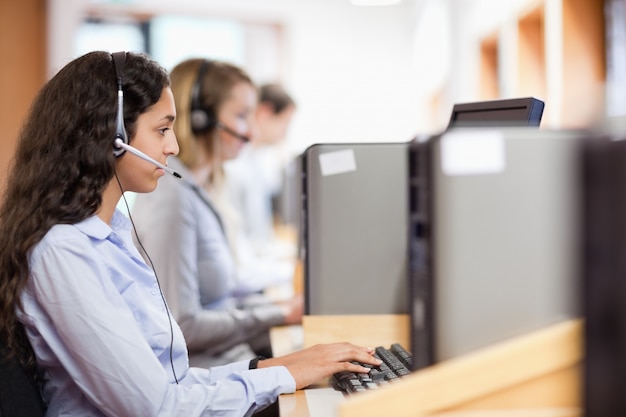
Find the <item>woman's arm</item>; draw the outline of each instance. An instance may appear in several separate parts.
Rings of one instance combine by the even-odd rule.
[[[174,322],[174,342],[170,345],[170,332],[162,301],[153,292],[156,283],[146,267],[139,277],[117,276],[102,259],[118,248],[105,239],[95,247],[86,239],[63,238],[58,240],[49,235],[34,251],[31,259],[32,277],[24,297],[25,323],[39,362],[49,380],[47,391],[52,409],[61,410],[65,407],[90,406],[107,415],[160,416],[201,416],[207,410],[222,410],[227,415],[245,415],[257,406],[272,403],[277,395],[294,389],[293,380],[284,368],[274,368],[264,376],[250,371],[232,372],[221,381],[211,381],[210,371],[193,370],[192,385],[187,382],[186,347]],[[169,347],[173,349],[172,357],[180,385],[174,383],[169,361]]]

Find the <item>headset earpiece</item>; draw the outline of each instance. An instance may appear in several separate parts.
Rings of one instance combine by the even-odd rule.
[[[128,136],[124,124],[123,99],[123,88],[122,71],[124,67],[126,58],[126,52],[122,51],[123,52],[116,52],[111,54],[113,59],[118,89],[118,107],[116,121],[116,132],[113,147],[113,155],[117,157],[121,156],[126,151],[122,148],[115,144],[116,139],[120,139],[127,144],[129,143]]]
[[[213,109],[207,107],[203,107],[201,103],[201,97],[202,81],[207,71],[212,64],[212,61],[204,60],[199,67],[198,73],[191,92],[191,106],[190,117],[191,126],[193,134],[203,134],[216,126],[216,118]]]

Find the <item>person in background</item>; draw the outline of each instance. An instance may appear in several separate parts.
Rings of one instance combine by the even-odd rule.
[[[249,145],[243,149],[239,157],[226,163],[226,181],[228,193],[236,209],[241,215],[243,232],[249,238],[255,252],[260,255],[269,254],[276,241],[274,230],[274,202],[281,192],[283,172],[285,165],[282,147],[287,139],[288,129],[297,108],[294,100],[280,84],[272,83],[262,85],[259,89],[259,103],[255,111],[256,130]]]
[[[286,294],[293,293],[295,269],[296,247],[295,243],[278,237],[275,232],[274,205],[282,189],[283,171],[285,166],[284,147],[287,137],[288,129],[296,109],[295,101],[279,83],[263,84],[259,89],[259,100],[254,113],[255,128],[251,133],[249,142],[242,150],[238,157],[224,162],[225,181],[224,192],[231,209],[224,209],[228,214],[226,219],[233,236],[232,243],[239,268],[242,272],[236,289],[237,293],[248,293],[269,288],[282,288],[287,290]]]
[[[247,73],[240,68],[226,62],[195,58],[185,60],[174,67],[170,74],[178,118],[174,128],[180,148],[179,156],[169,158],[171,167],[182,174],[182,181],[168,175],[154,193],[136,195],[132,213],[142,251],[152,258],[167,301],[186,338],[192,366],[208,367],[257,356],[272,357],[269,332],[272,326],[301,323],[303,307],[302,296],[296,296],[276,302],[256,291],[243,293],[236,291],[243,270],[238,267],[229,227],[228,213],[222,191],[224,162],[237,156],[248,140],[253,128],[253,116],[257,101],[257,90]]]
[[[47,82],[35,99],[20,134],[0,210],[0,336],[8,356],[16,358],[42,386],[42,396],[47,405],[46,416],[159,416],[168,417],[249,416],[275,402],[279,394],[295,391],[340,371],[367,372],[366,368],[351,361],[379,365],[371,350],[347,343],[320,345],[279,358],[246,360],[208,369],[189,367],[185,338],[159,291],[159,275],[146,263],[132,241],[132,223],[117,207],[125,192],[150,193],[164,177],[174,180],[182,190],[189,185],[167,173],[174,173],[167,164],[179,150],[173,128],[177,113],[167,71],[143,54],[95,51],[72,60]],[[171,231],[168,219],[154,227]],[[183,180],[194,180],[193,171],[185,171]]]

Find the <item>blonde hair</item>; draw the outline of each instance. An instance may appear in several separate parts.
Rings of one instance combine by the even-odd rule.
[[[220,143],[216,136],[216,128],[212,127],[204,133],[198,134],[194,133],[191,122],[192,100],[193,90],[197,83],[199,87],[198,102],[203,109],[208,109],[215,117],[219,112],[220,108],[229,96],[233,87],[241,82],[245,82],[256,88],[249,75],[242,69],[227,62],[215,61],[198,58],[193,58],[183,61],[174,67],[170,73],[171,87],[173,93],[177,111],[177,118],[174,128],[180,150],[178,156],[182,163],[191,168],[197,166],[200,154],[205,153],[209,159],[212,169],[207,185],[217,185],[223,181],[223,167],[220,158]],[[208,68],[202,73],[202,79],[198,79],[201,67],[205,62],[209,62]]]

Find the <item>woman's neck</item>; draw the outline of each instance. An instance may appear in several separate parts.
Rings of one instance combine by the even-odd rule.
[[[121,190],[116,178],[113,178],[106,187],[102,195],[102,201],[100,206],[96,214],[102,220],[106,223],[110,225],[112,217],[114,213],[118,203],[122,195]]]
[[[199,143],[195,160],[189,164],[185,164],[189,170],[197,185],[201,187],[205,187],[209,184],[209,180],[214,169],[214,158],[211,157],[211,153],[208,147],[208,140],[204,140]]]
[[[203,164],[200,164],[190,169],[191,174],[198,186],[205,186],[208,182],[208,180],[212,170],[210,165],[207,163]]]

